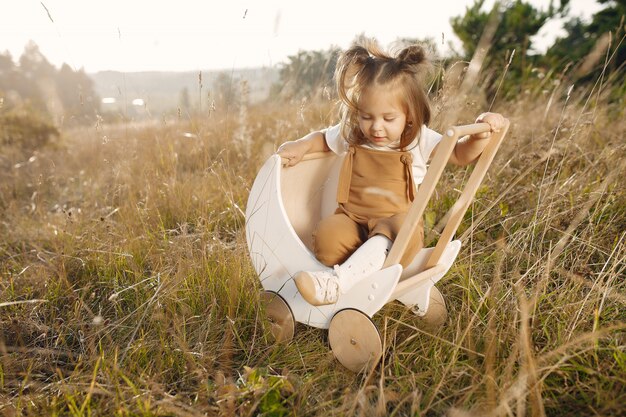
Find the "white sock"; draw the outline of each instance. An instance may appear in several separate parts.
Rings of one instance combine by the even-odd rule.
[[[381,269],[384,263],[392,244],[391,240],[382,235],[375,235],[362,244],[346,261],[335,269],[339,279],[340,292],[345,293],[362,279]]]

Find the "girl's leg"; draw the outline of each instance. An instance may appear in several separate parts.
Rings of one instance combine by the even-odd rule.
[[[381,235],[389,237],[391,241],[395,241],[396,237],[405,221],[406,213],[400,213],[390,217],[379,219],[373,219],[368,222],[368,228],[370,231],[370,236]],[[417,253],[423,248],[424,240],[423,219],[420,219],[416,228],[410,239],[402,257],[399,263],[405,268],[412,263]]]
[[[376,235],[369,239],[362,245],[341,265],[335,265],[333,271],[317,271],[313,272],[301,271],[294,276],[295,283],[304,299],[312,305],[323,305],[335,303],[341,293],[345,293],[362,279],[381,269],[391,246],[391,240],[382,235]]]
[[[313,234],[314,253],[317,259],[323,264],[330,267],[344,262],[367,238],[367,233],[365,228],[343,213],[337,213],[321,220],[318,224]]]
[[[391,240],[382,235],[375,235],[369,239],[362,245],[342,264],[337,269],[337,273],[340,278],[340,289],[342,293],[345,293],[362,279],[381,269],[384,263],[392,244]]]

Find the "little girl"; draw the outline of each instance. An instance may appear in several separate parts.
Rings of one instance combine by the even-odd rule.
[[[334,214],[320,221],[314,233],[314,252],[318,260],[326,266],[333,267],[331,271],[300,271],[294,277],[297,288],[306,301],[315,306],[336,303],[339,295],[346,292],[361,279],[382,268],[388,252],[399,231],[416,191],[426,172],[426,163],[443,136],[425,126],[430,122],[430,110],[423,79],[429,65],[422,47],[415,45],[404,48],[395,56],[383,53],[374,41],[367,40],[350,48],[340,56],[335,73],[336,86],[341,103],[341,124],[319,131],[313,132],[300,139],[282,144],[277,151],[280,156],[288,159],[287,166],[294,166],[306,153],[329,151],[345,156],[340,175],[337,196],[338,208]],[[483,150],[491,133],[484,133],[459,139],[449,161],[458,165],[465,165],[475,160]],[[419,233],[415,233],[400,263],[406,268],[423,245],[423,228]],[[504,125],[504,117],[495,113],[483,113],[475,121],[488,123],[493,131],[499,131]]]

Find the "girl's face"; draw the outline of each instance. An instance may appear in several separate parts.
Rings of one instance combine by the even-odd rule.
[[[360,130],[369,143],[376,146],[386,146],[398,144],[407,122],[406,114],[398,93],[396,93],[394,88],[387,86],[373,85],[365,90],[359,101],[359,108],[358,117]]]

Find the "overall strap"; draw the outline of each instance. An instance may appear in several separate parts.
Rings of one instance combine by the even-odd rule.
[[[342,165],[339,176],[339,180],[337,192],[337,202],[340,204],[347,203],[349,198],[353,159],[356,150],[354,145],[350,145]]]
[[[405,168],[406,182],[406,195],[409,201],[413,201],[415,197],[415,186],[412,167],[413,157],[411,153],[407,151],[404,151],[400,159],[403,164]]]

